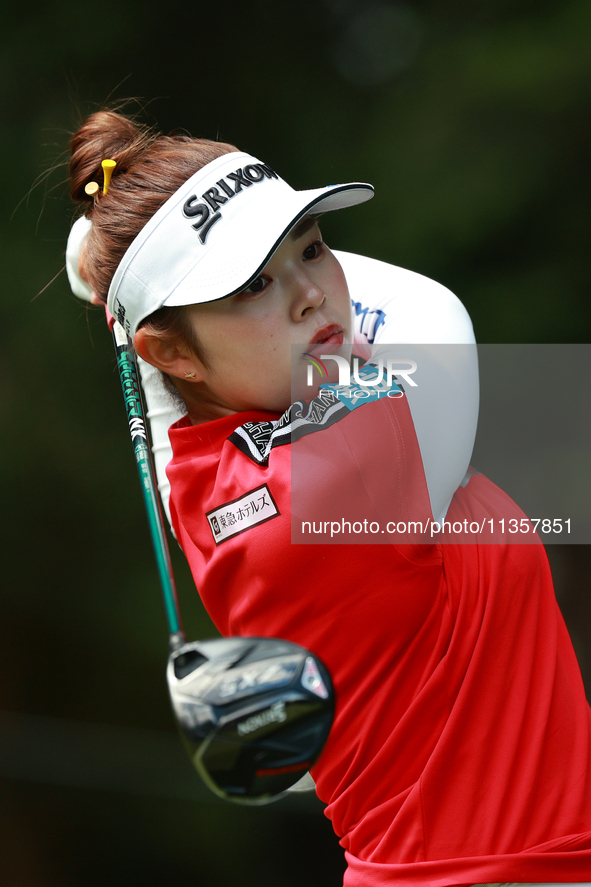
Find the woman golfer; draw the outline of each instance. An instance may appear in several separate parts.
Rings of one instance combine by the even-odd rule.
[[[296,193],[265,163],[228,145],[180,136],[155,136],[114,112],[93,114],[72,139],[71,188],[87,219],[77,270],[133,338],[139,355],[161,371],[182,401],[185,415],[169,430],[173,456],[168,468],[171,519],[205,605],[222,634],[281,637],[316,652],[331,672],[337,701],[334,726],[312,776],[347,857],[346,887],[523,883],[580,883],[591,881],[591,725],[578,665],[558,608],[543,547],[532,532],[518,545],[507,528],[526,519],[514,503],[469,464],[476,423],[478,381],[470,322],[457,300],[443,288],[415,274],[331,251],[322,240],[317,215],[369,199],[373,189],[358,182]],[[103,160],[116,162],[111,182],[101,190]]]

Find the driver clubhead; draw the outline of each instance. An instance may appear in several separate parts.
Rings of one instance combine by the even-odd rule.
[[[334,713],[334,692],[328,671],[316,656],[296,644],[276,639],[235,637],[187,643],[169,656],[167,677],[172,706],[191,759],[207,786],[224,799],[247,804],[263,804],[272,801],[300,779],[319,757],[329,733]]]

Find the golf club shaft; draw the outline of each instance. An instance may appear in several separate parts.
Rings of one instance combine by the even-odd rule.
[[[167,539],[165,532],[146,425],[137,364],[132,344],[121,325],[107,313],[107,320],[112,333],[116,354],[118,370],[123,392],[130,432],[144,500],[165,606],[170,633],[169,643],[172,651],[178,649],[186,640],[182,625]]]

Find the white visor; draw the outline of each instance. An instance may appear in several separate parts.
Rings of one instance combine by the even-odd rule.
[[[290,230],[309,212],[317,213],[343,208],[366,201],[373,196],[373,186],[363,183],[340,184],[312,190],[295,191],[269,167],[249,154],[231,152],[211,162],[190,178],[153,216],[130,245],[116,271],[108,293],[108,308],[132,338],[142,320],[163,306],[180,306],[214,301],[241,291],[260,273]]]

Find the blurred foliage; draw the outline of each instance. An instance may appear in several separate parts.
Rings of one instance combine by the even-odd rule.
[[[129,97],[146,122],[233,142],[268,161],[297,188],[355,179],[374,182],[377,196],[370,204],[326,217],[325,234],[330,244],[412,268],[445,283],[464,300],[482,342],[588,342],[591,335],[589,296],[589,40],[591,8],[584,0],[518,0],[388,2],[384,0],[291,0],[194,4],[131,0],[122,4],[33,0],[4,9],[1,49],[0,107],[4,128],[0,148],[4,294],[0,302],[0,361],[5,475],[4,564],[0,710],[154,730],[172,730],[164,684],[165,624],[108,335],[99,312],[87,310],[71,296],[61,267],[71,218],[65,167],[69,135],[91,109]],[[178,875],[195,884],[339,884],[341,854],[319,809],[254,811],[41,782],[17,778],[3,759],[2,854],[10,887],[116,884],[161,884]],[[588,547],[555,547],[550,551],[559,595],[586,678],[591,675]],[[189,637],[212,633],[181,556],[173,552]]]

